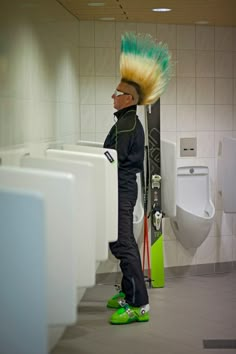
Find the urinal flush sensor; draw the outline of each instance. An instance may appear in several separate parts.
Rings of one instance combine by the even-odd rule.
[[[190,138],[180,138],[180,157],[196,157],[197,155],[197,139],[194,137]]]

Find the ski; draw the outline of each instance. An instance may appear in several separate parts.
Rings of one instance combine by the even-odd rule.
[[[149,171],[149,192],[150,204],[149,202],[150,209],[149,218],[151,226],[150,228],[151,232],[150,242],[151,244],[151,281],[152,287],[157,288],[164,287],[164,269],[163,246],[162,223],[161,194],[161,152],[160,129],[160,99],[156,103],[148,107],[146,113],[146,120],[148,139],[148,149]]]

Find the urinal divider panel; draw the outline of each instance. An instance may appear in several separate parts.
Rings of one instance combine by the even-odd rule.
[[[146,122],[146,134],[148,134],[148,149],[149,171],[149,195],[150,201],[149,205],[150,211],[149,216],[151,235],[151,283],[154,288],[164,287],[164,272],[163,249],[162,220],[161,195],[161,150],[160,127],[160,99],[154,105],[147,107]]]

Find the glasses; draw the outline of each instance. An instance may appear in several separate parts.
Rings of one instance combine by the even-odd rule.
[[[115,90],[113,94],[116,98],[117,97],[124,95],[131,95],[128,93],[123,92],[116,90]]]

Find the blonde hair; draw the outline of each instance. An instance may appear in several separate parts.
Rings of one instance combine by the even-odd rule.
[[[170,79],[171,70],[170,54],[166,45],[154,41],[150,35],[146,34],[140,34],[136,35],[132,33],[125,33],[122,37],[121,45],[120,66],[121,81],[131,85],[135,88],[139,96],[139,100],[138,104],[145,105],[151,104],[157,101],[158,99],[165,90]]]

